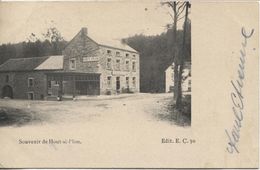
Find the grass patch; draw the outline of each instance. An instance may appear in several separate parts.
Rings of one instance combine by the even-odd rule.
[[[183,106],[180,112],[175,109],[175,105],[173,104],[173,100],[171,97],[169,100],[165,101],[163,105],[163,110],[156,116],[161,120],[168,121],[177,125],[182,126],[191,126],[191,97],[192,96],[188,95],[183,98]]]
[[[40,122],[41,120],[40,118],[36,116],[36,114],[28,110],[28,111],[23,110],[21,109],[6,107],[1,107],[0,110],[0,127],[3,126],[22,126],[31,123],[36,122]]]

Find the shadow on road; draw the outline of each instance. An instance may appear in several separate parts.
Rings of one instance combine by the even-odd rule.
[[[40,122],[42,121],[40,117],[38,117],[31,111],[27,111],[15,108],[3,107],[1,107],[0,110],[0,127],[7,126],[22,126],[28,124]]]
[[[167,121],[176,125],[181,126],[191,126],[191,96],[186,96],[183,100],[183,108],[180,113],[178,110],[177,112],[173,103],[173,99],[171,98],[169,98],[163,101],[162,109],[160,113],[157,113],[156,117],[160,120],[163,121]]]

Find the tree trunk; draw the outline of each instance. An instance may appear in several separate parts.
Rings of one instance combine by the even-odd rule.
[[[176,104],[177,95],[178,89],[176,85],[177,85],[178,81],[178,64],[177,47],[177,19],[178,21],[177,12],[177,8],[176,10],[177,5],[175,1],[173,4],[174,17],[173,30],[173,51],[174,55],[173,53],[174,63],[174,78],[173,76],[174,82],[174,87],[173,92],[174,104]]]
[[[184,59],[186,55],[185,51],[186,39],[186,32],[188,11],[189,6],[189,2],[186,2],[185,7],[186,9],[185,14],[185,18],[183,32],[183,39],[182,50],[182,54],[181,52],[182,56],[180,58],[180,68],[178,74],[177,91],[176,108],[177,110],[181,110],[182,108],[182,74],[184,66]]]

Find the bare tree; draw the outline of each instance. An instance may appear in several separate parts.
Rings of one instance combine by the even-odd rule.
[[[184,24],[185,24],[188,13],[187,13],[189,6],[189,2],[171,1],[161,2],[162,5],[168,5],[168,7],[170,7],[172,11],[172,13],[169,13],[173,20],[172,28],[173,30],[173,49],[174,69],[174,88],[173,92],[174,100],[174,105],[175,103],[177,109],[179,109],[181,106],[181,101],[183,100],[179,99],[182,97],[181,88],[181,83],[179,86],[179,81],[180,83],[182,79],[183,61],[183,56],[179,55],[178,56],[177,47],[177,27],[178,21],[179,21],[184,18],[185,18]],[[185,37],[184,33],[185,34],[186,34],[184,30],[184,32],[183,37]],[[183,16],[184,11],[186,12]],[[184,29],[187,27],[185,25]]]
[[[187,25],[189,10],[190,6],[191,6],[189,2],[185,2],[185,13],[184,17],[185,19],[183,29],[183,37],[182,50],[180,60],[179,73],[178,73],[177,90],[178,88],[177,92],[176,97],[177,95],[176,102],[176,109],[180,110],[182,107],[182,76],[184,65],[184,59],[186,56],[185,48],[186,44],[187,27]]]

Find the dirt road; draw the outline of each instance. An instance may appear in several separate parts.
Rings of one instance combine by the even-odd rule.
[[[190,127],[180,127],[175,125],[171,122],[160,120],[157,115],[165,111],[165,103],[170,100],[172,94],[133,94],[129,95],[123,95],[112,99],[99,97],[75,101],[64,101],[60,102],[52,101],[0,100],[0,108],[15,108],[19,111],[29,113],[28,120],[24,120],[20,123],[12,122],[8,125],[0,126],[0,134],[1,138],[0,143],[1,146],[9,146],[1,150],[0,157],[10,159],[2,159],[1,165],[8,167],[16,166],[25,167],[32,166],[36,167],[43,166],[47,164],[53,167],[80,167],[83,165],[86,167],[102,167],[99,165],[118,167],[132,166],[136,167],[147,164],[151,167],[151,163],[143,161],[143,156],[155,161],[153,165],[159,165],[160,163],[156,162],[156,158],[162,154],[159,149],[165,149],[161,141],[163,137],[172,137],[177,134],[185,135],[189,131]],[[28,140],[45,140],[52,143],[44,144],[25,144],[22,142]],[[170,159],[166,157],[166,162],[165,167],[170,164]],[[23,157],[16,154],[17,152],[23,154]],[[131,165],[131,161],[136,163]],[[68,143],[62,143],[63,141]],[[145,154],[149,152],[149,155]]]

